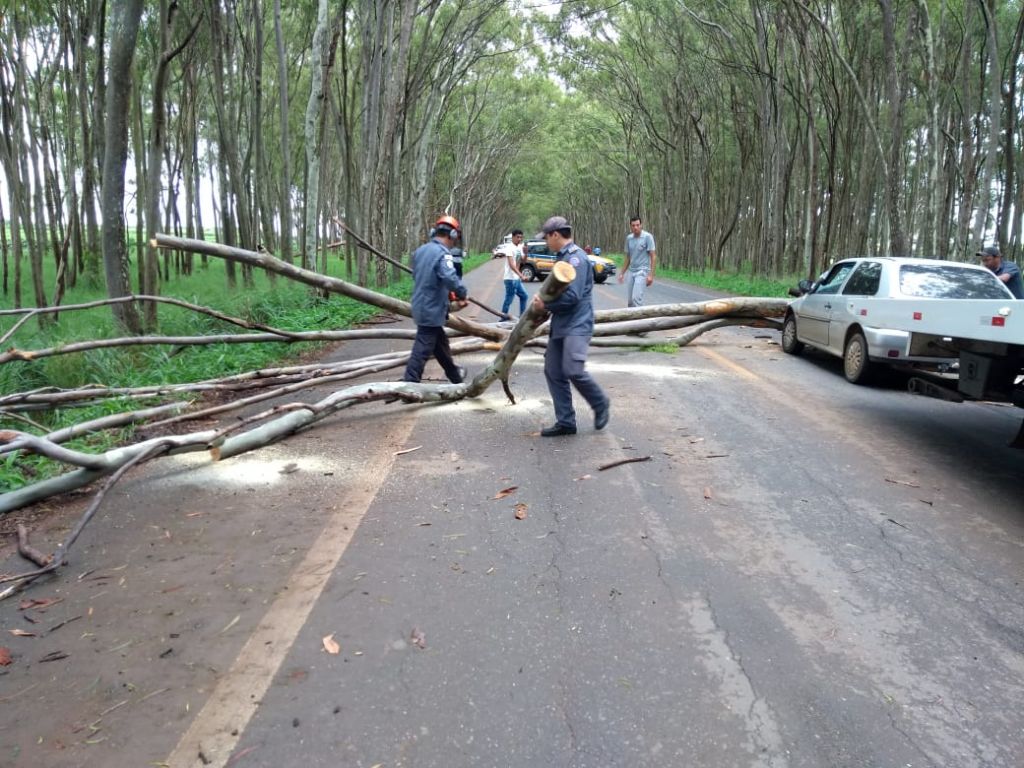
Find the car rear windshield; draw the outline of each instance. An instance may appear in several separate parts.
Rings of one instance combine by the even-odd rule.
[[[980,270],[944,265],[911,264],[913,265],[901,265],[899,273],[900,290],[903,295],[926,298],[975,299],[1007,299],[1007,293],[994,275]]]

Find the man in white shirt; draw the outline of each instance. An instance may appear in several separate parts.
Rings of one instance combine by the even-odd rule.
[[[523,243],[523,231],[515,228],[512,232],[512,243],[504,245],[505,260],[503,276],[505,289],[505,293],[501,314],[508,315],[514,296],[518,296],[520,307],[520,316],[525,312],[528,296],[522,284],[523,277],[519,269],[519,259],[525,256],[525,247]]]

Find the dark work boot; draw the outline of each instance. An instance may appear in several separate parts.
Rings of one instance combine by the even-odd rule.
[[[542,437],[549,437],[571,435],[575,435],[577,431],[576,427],[565,426],[558,424],[552,426],[543,428],[540,433]]]

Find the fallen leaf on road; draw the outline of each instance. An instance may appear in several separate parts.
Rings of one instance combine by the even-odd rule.
[[[10,665],[12,661],[9,649],[5,647],[0,646],[0,666],[5,666]]]
[[[516,519],[521,520],[525,519],[527,517],[527,513],[528,505],[524,503],[517,503],[514,508],[514,514]]]
[[[515,492],[518,488],[518,486],[510,486],[510,487],[500,490],[496,495],[491,498],[495,500],[506,498]]]
[[[9,634],[19,637],[36,637],[35,633],[19,629],[11,629]]]
[[[712,497],[712,492],[710,488],[711,487],[705,487],[703,493],[705,499],[711,499]]]
[[[289,463],[279,470],[279,474],[290,474],[296,472],[299,468],[296,463]]]
[[[422,649],[426,646],[425,634],[418,628],[413,628],[410,638],[411,643]]]
[[[340,652],[340,646],[334,639],[334,633],[322,638],[322,641],[324,648],[329,654],[336,655]]]
[[[689,441],[690,445],[691,444],[699,443],[704,441],[704,438],[694,438]]]

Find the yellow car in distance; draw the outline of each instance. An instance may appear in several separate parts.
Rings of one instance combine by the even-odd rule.
[[[527,242],[527,255],[520,262],[520,270],[526,282],[542,279],[550,272],[554,263],[554,257],[543,240],[532,240]],[[594,271],[594,283],[604,283],[608,278],[616,273],[616,263],[611,259],[595,254],[587,254]]]

